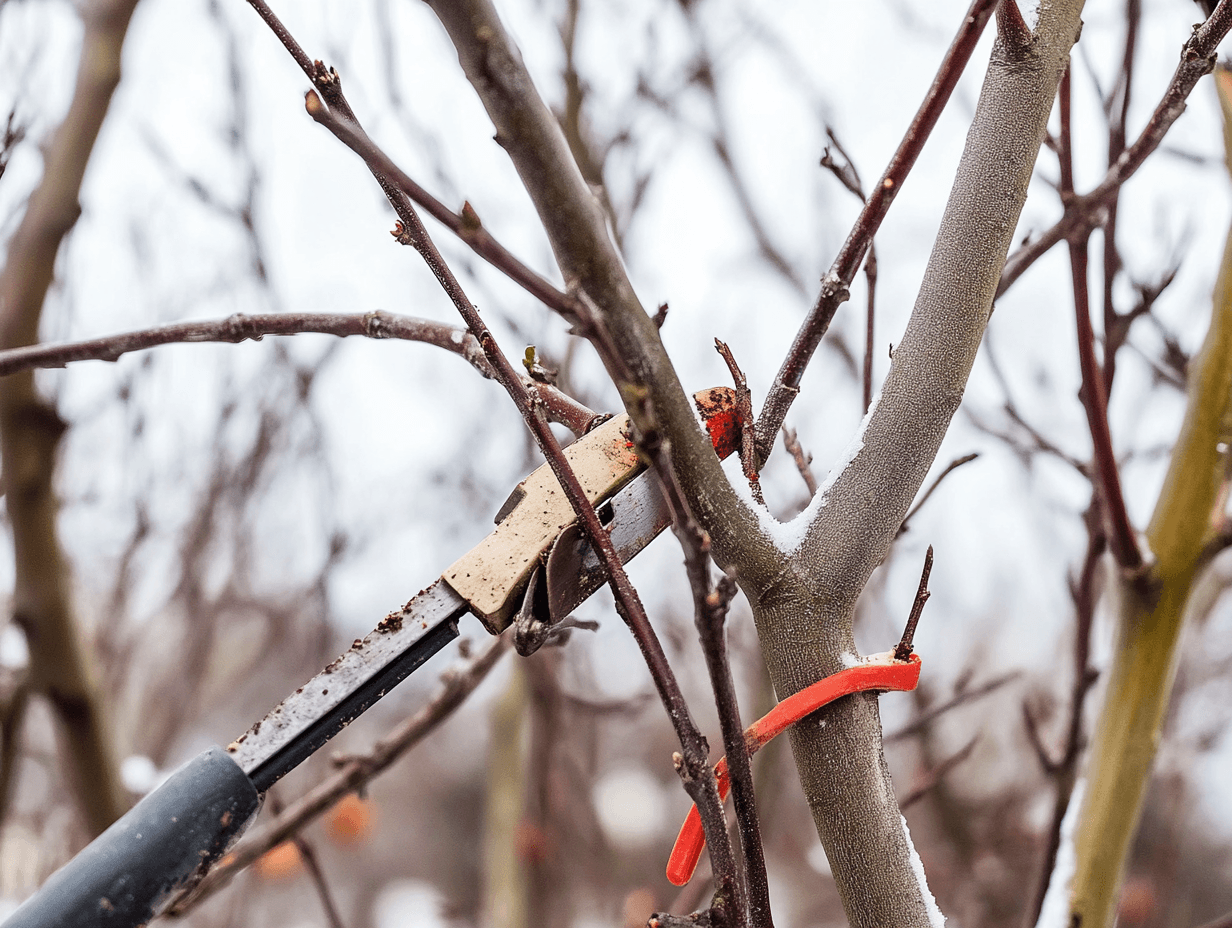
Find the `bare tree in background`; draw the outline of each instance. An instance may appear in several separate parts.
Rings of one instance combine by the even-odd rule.
[[[1123,258],[1122,186],[1157,152],[1232,24],[1232,0],[1223,0],[1184,43],[1172,81],[1146,91],[1135,77],[1142,11],[1137,0],[1115,7],[1122,28],[1113,85],[1091,81],[1108,130],[1104,175],[1085,192],[1075,177],[1075,90],[1082,2],[1045,2],[1029,24],[1015,3],[974,0],[930,84],[904,74],[899,89],[924,101],[880,179],[848,153],[859,127],[830,127],[817,98],[818,178],[862,207],[816,288],[817,256],[799,256],[764,209],[739,160],[723,53],[707,31],[705,1],[664,8],[686,38],[675,83],[654,72],[654,49],[630,72],[638,109],[602,130],[579,36],[590,7],[570,0],[557,12],[559,107],[546,104],[502,15],[488,0],[429,1],[533,206],[557,267],[549,272],[498,241],[482,204],[446,207],[374,142],[380,118],[431,148],[394,75],[405,49],[393,3],[376,2],[388,107],[343,91],[346,47],[300,48],[295,12],[249,1],[277,37],[308,80],[307,113],[364,161],[397,216],[396,242],[414,247],[463,319],[464,327],[387,312],[309,313],[283,304],[260,205],[267,167],[249,133],[251,100],[271,94],[272,77],[248,74],[239,14],[216,1],[207,6],[225,54],[215,83],[229,102],[222,134],[237,181],[214,185],[147,132],[148,155],[197,209],[233,237],[246,286],[244,316],[35,347],[91,154],[118,81],[120,53],[135,2],[89,3],[76,90],[63,124],[46,138],[43,174],[10,234],[0,290],[0,441],[15,560],[13,608],[30,660],[3,682],[0,796],[10,817],[0,853],[25,869],[24,890],[79,840],[50,799],[18,803],[22,783],[64,767],[86,830],[95,834],[126,807],[119,758],[136,754],[163,769],[187,740],[257,714],[333,654],[331,582],[366,555],[331,503],[337,478],[316,396],[338,353],[296,354],[282,344],[221,383],[202,458],[185,479],[178,523],[159,512],[155,476],[132,487],[133,508],[96,615],[77,614],[52,475],[66,423],[36,387],[32,370],[188,341],[231,341],[308,332],[420,341],[450,351],[505,389],[568,492],[575,492],[549,418],[581,434],[603,396],[619,395],[640,451],[672,504],[704,663],[684,620],[647,609],[618,562],[607,562],[617,612],[634,633],[676,737],[650,723],[649,701],[580,696],[577,642],[528,657],[493,704],[486,774],[453,771],[444,723],[508,650],[504,640],[462,655],[435,695],[417,683],[422,708],[401,722],[374,711],[387,733],[278,786],[268,819],[175,911],[202,924],[268,921],[288,890],[251,880],[213,894],[252,861],[261,879],[304,872],[328,925],[371,923],[377,891],[405,865],[405,846],[345,850],[369,828],[370,807],[353,797],[423,738],[439,739],[394,802],[417,836],[453,823],[414,872],[441,888],[461,921],[497,925],[570,925],[587,913],[657,924],[758,925],[838,919],[857,926],[938,924],[926,868],[943,909],[972,924],[1130,924],[1193,924],[1232,908],[1218,837],[1171,827],[1197,787],[1171,761],[1153,787],[1151,775],[1173,688],[1203,718],[1190,756],[1215,747],[1228,720],[1201,701],[1228,665],[1182,658],[1183,618],[1199,637],[1222,615],[1232,365],[1226,256],[1204,349],[1191,355],[1160,314],[1181,262],[1137,269]],[[796,777],[824,852],[825,877],[806,861],[813,838],[789,809],[799,798],[774,751],[762,756],[756,804],[741,728],[766,708],[855,661],[857,628],[901,626],[911,601],[891,603],[884,570],[937,485],[972,455],[933,471],[995,308],[1032,263],[1066,243],[1089,457],[1023,409],[999,344],[989,361],[1005,403],[967,412],[977,428],[1026,462],[1056,461],[1084,486],[1085,551],[1068,582],[1075,620],[1062,701],[1045,685],[1015,691],[1012,662],[968,652],[950,695],[927,681],[949,658],[928,653],[915,721],[884,737],[877,694],[847,695],[789,730]],[[670,306],[648,313],[625,265],[656,170],[639,147],[645,114],[700,139],[767,281],[812,302],[772,378],[740,343],[722,347],[742,405],[742,475],[722,468],[661,338],[676,322]],[[985,24],[995,18],[995,44],[922,282],[879,389],[874,388],[878,264],[871,245],[972,58]],[[663,864],[662,842],[640,855],[613,848],[590,790],[613,759],[661,764],[670,753],[706,827],[712,874],[674,899],[646,875]],[[780,522],[762,500],[762,474],[820,344],[842,375],[860,383],[865,417],[847,454],[819,489],[797,434],[787,431],[776,487],[803,477],[791,522]],[[1183,423],[1155,456],[1170,462],[1148,527],[1133,524],[1108,411],[1119,357],[1141,355],[1157,392],[1188,390]],[[130,364],[110,408],[126,446],[156,456],[144,433],[158,374]],[[489,512],[500,499],[470,436],[466,464],[438,474],[435,507],[468,497]],[[736,838],[729,839],[702,724],[703,663],[734,781]],[[991,795],[953,786],[996,768],[975,728],[1009,731],[1019,773]],[[1096,617],[1102,600],[1118,626],[1098,722],[1088,731]],[[1053,176],[1060,218],[1016,241],[1029,185]],[[859,345],[826,334],[864,269]],[[751,611],[757,638],[726,618],[738,586]],[[1092,309],[1090,251],[1099,232],[1102,313]],[[4,136],[5,155],[30,144],[17,107]],[[272,584],[259,568],[278,549],[297,561]],[[526,441],[492,469],[527,470],[535,459]],[[537,304],[524,315],[504,309],[511,280]],[[48,706],[62,734],[53,745],[29,719]],[[749,22],[748,34],[804,74],[771,34]],[[924,820],[918,855],[901,811],[918,803]],[[599,549],[607,533],[584,503],[578,518]],[[1155,99],[1135,135],[1130,92]],[[422,210],[443,227],[444,258],[418,216]],[[143,587],[159,625],[134,621]],[[893,764],[915,762],[915,783],[893,782]],[[769,386],[756,414],[745,377]],[[431,184],[469,184],[437,164]],[[988,697],[1012,715],[970,715]],[[523,373],[506,355],[536,343]],[[336,230],[321,228],[319,250],[328,263]],[[307,201],[335,180],[322,166]],[[325,841],[305,828],[329,814]],[[963,711],[958,745],[943,729]],[[1130,338],[1152,324],[1155,341]]]

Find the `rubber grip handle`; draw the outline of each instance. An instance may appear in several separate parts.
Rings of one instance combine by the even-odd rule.
[[[204,873],[243,832],[259,808],[260,796],[240,767],[220,748],[215,746],[188,762],[52,876],[4,924],[4,928],[85,928],[92,925],[131,928],[148,923],[176,892]]]

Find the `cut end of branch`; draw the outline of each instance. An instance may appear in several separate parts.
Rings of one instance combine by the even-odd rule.
[[[925,604],[932,594],[927,587],[934,559],[933,547],[929,545],[927,551],[917,592],[902,638],[896,647],[894,653],[896,660],[903,661],[907,660],[913,652],[913,638]]]
[[[1034,38],[1032,31],[1023,17],[1020,9],[1016,0],[1001,0],[996,11],[996,20],[998,35],[1008,50],[1019,54],[1029,48]]]

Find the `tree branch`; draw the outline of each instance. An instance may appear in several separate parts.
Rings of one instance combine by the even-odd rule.
[[[175,323],[132,332],[65,343],[36,345],[0,351],[0,376],[31,369],[63,367],[69,363],[86,360],[116,361],[124,354],[167,344],[212,342],[237,343],[247,340],[259,340],[268,335],[286,336],[309,333],[327,334],[340,337],[361,336],[373,339],[394,339],[424,342],[460,355],[487,379],[492,377],[491,369],[478,343],[468,331],[447,324],[377,310],[361,314],[299,313],[235,314],[224,319]]]
[[[819,295],[797,334],[768,393],[758,422],[759,452],[763,462],[770,454],[774,437],[784,422],[787,412],[799,391],[799,384],[806,368],[838,308],[849,296],[848,289],[875,234],[928,138],[960,77],[998,0],[974,0],[965,17],[911,125],[856,221],[837,257],[824,277]]]
[[[778,576],[763,586],[745,585],[775,690],[780,699],[843,667],[843,655],[855,653],[852,621],[856,600],[875,567],[882,562],[934,458],[960,400],[987,323],[993,297],[1033,171],[1061,76],[1079,29],[1080,1],[1044,4],[1030,49],[1020,51],[995,42],[992,58],[949,201],[915,307],[872,412],[866,418],[853,459],[834,478],[800,544]],[[825,708],[814,721],[793,728],[791,739],[802,783],[852,926],[928,924],[929,902],[907,866],[910,852],[886,769],[875,697],[857,696]],[[871,874],[868,860],[878,861],[877,872]]]
[[[128,798],[119,778],[118,762],[88,646],[78,630],[71,601],[71,578],[57,535],[58,503],[52,485],[55,460],[65,424],[37,393],[31,371],[0,381],[0,449],[6,505],[13,532],[16,566],[14,617],[24,630],[30,649],[30,685],[50,700],[63,731],[71,780],[90,832],[97,835],[128,809]],[[44,151],[44,173],[9,244],[0,283],[0,346],[7,348],[36,343],[44,300],[53,279],[57,249],[80,215],[79,194],[85,170],[120,76],[121,49],[137,0],[97,0],[81,8],[84,30],[76,85],[67,114]]]
[[[1082,382],[1080,394],[1093,444],[1095,471],[1102,504],[1101,509],[1108,522],[1108,544],[1118,564],[1126,570],[1135,571],[1142,566],[1143,560],[1127,510],[1120,482],[1118,465],[1113,450],[1108,419],[1106,381],[1095,355],[1095,343],[1089,298],[1088,249],[1088,231],[1070,239],[1069,249],[1077,335],[1077,343]],[[1061,176],[1060,191],[1063,203],[1073,195],[1072,138],[1070,123],[1070,80],[1068,70],[1059,88],[1060,118],[1059,154]]]
[[[434,0],[430,3],[450,36],[463,67],[496,128],[497,140],[509,155],[535,205],[569,290],[590,310],[579,330],[592,341],[622,396],[638,435],[659,430],[671,444],[673,465],[700,524],[711,536],[714,554],[722,566],[737,548],[742,552],[742,569],[768,573],[777,570],[774,552],[756,514],[728,482],[709,441],[698,426],[691,399],[684,392],[659,337],[658,328],[639,303],[607,231],[604,213],[580,173],[558,123],[537,93],[519,53],[489,0]]]
[[[342,91],[340,81],[328,86],[322,86],[316,66],[264,0],[249,0],[250,4],[269,26],[305,74],[326,96],[327,107],[310,112],[314,120],[326,128],[360,157],[382,184],[396,188],[445,226],[480,256],[546,305],[570,321],[576,321],[578,308],[576,302],[514,256],[484,228],[478,215],[469,202],[464,203],[461,214],[454,213],[406,174],[372,140],[360,126]]]
[[[1120,154],[1099,185],[1086,195],[1073,197],[1060,220],[1014,253],[1006,262],[996,292],[998,298],[1040,257],[1058,243],[1084,234],[1100,225],[1106,217],[1106,211],[1119,189],[1157,148],[1170,128],[1185,110],[1187,98],[1199,80],[1214,68],[1216,48],[1232,27],[1232,0],[1221,0],[1211,16],[1197,28],[1182,48],[1181,59],[1168,87],[1143,131],[1131,146]]]

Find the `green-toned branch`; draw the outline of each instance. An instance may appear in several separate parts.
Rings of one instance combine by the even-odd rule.
[[[0,449],[7,506],[13,529],[16,565],[15,618],[27,635],[31,658],[30,687],[50,700],[60,723],[73,780],[90,832],[97,834],[126,810],[127,804],[91,659],[72,612],[69,570],[55,532],[58,507],[52,484],[56,455],[65,426],[53,409],[37,395],[31,371],[0,379]],[[78,197],[85,170],[120,75],[121,47],[137,0],[98,0],[83,7],[84,32],[77,81],[68,113],[44,152],[44,174],[8,247],[7,262],[0,276],[0,347],[10,348],[34,343],[60,243],[80,214]]]
[[[1211,532],[1211,519],[1227,454],[1223,424],[1232,406],[1232,236],[1230,232],[1215,290],[1212,319],[1202,350],[1191,366],[1186,415],[1147,534],[1154,560],[1146,577],[1122,576],[1117,585],[1118,628],[1104,706],[1096,731],[1075,842],[1076,865],[1070,889],[1070,924],[1076,919],[1085,928],[1103,928],[1113,923],[1117,893],[1139,817],[1173,680],[1183,619],[1201,556]],[[1232,159],[1232,73],[1221,69],[1217,76],[1230,168]]]

